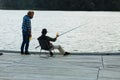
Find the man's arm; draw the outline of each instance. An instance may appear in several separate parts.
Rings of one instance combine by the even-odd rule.
[[[31,31],[31,22],[28,18],[26,21],[28,33],[29,33],[30,37],[32,36]]]

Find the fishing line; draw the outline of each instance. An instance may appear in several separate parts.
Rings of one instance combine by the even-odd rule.
[[[86,24],[83,24],[74,28],[71,29],[67,31],[62,33],[62,34],[59,35],[59,37],[63,35],[72,31],[78,28],[86,25],[88,23],[84,23]],[[39,45],[34,48],[36,49],[41,45]],[[58,36],[58,33],[57,34]]]
[[[64,32],[58,36],[61,36],[74,30],[78,28],[86,25],[86,24],[87,23],[83,24],[74,28],[71,29],[65,32]]]

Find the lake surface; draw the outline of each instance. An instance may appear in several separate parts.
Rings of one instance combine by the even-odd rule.
[[[33,19],[32,20],[32,41],[31,39],[29,50],[32,51],[39,51],[39,48],[37,49],[34,48],[39,45],[37,39],[41,34],[41,30],[44,28],[47,28],[48,30],[48,35],[54,38],[57,32],[60,34],[61,34],[74,28],[80,26],[80,27],[74,30],[59,37],[57,41],[52,44],[58,45],[59,43],[66,51],[73,52],[119,52],[120,48],[120,12],[92,12],[72,11],[35,11],[35,15]],[[26,15],[27,11],[28,10],[0,10],[0,18],[1,16],[0,23],[0,41],[1,47],[0,45],[0,50],[12,50],[19,51],[21,46],[22,38],[21,28],[23,16]]]

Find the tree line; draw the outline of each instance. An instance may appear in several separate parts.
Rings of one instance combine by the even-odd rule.
[[[0,8],[3,9],[8,9],[23,10],[27,9],[32,10],[73,10],[88,11],[119,11],[120,9],[120,0],[0,0]]]

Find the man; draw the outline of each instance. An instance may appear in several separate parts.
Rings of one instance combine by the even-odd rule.
[[[42,35],[37,39],[40,40],[46,40],[48,44],[48,46],[52,49],[53,48],[54,49],[58,49],[60,53],[61,53],[65,56],[71,54],[69,53],[64,51],[62,47],[59,45],[54,45],[51,43],[50,42],[50,41],[55,42],[59,36],[58,33],[55,38],[52,38],[48,36],[46,36],[47,32],[47,29],[43,29],[42,31]],[[53,54],[50,50],[50,55],[52,58]]]
[[[31,54],[28,52],[29,44],[30,40],[29,40],[31,36],[32,38],[31,29],[31,20],[33,17],[34,16],[34,12],[32,11],[30,11],[27,13],[28,14],[23,17],[22,30],[23,41],[21,47],[21,54],[25,54],[27,55]],[[24,51],[25,48],[25,53]]]

